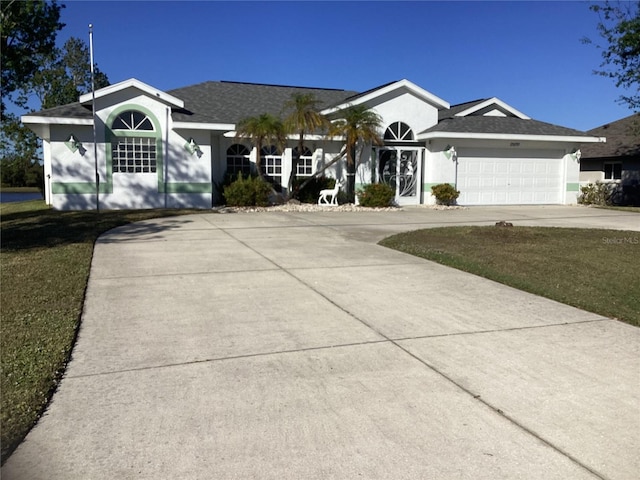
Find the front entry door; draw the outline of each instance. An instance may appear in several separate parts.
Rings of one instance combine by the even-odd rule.
[[[386,147],[378,150],[378,182],[390,185],[395,191],[395,200],[398,205],[416,205],[420,203],[421,169],[420,149],[394,148]]]

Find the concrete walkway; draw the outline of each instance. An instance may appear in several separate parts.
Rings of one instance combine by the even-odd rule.
[[[640,472],[640,329],[375,245],[377,240],[394,232],[441,225],[491,224],[504,219],[519,225],[580,226],[640,230],[640,215],[575,207],[512,207],[438,211],[410,207],[400,212],[207,214],[148,221],[114,230],[102,236],[96,245],[79,338],[65,376],[45,415],[2,469],[2,480],[145,479],[587,479],[592,478],[637,479]]]

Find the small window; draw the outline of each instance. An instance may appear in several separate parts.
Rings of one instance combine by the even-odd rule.
[[[299,176],[309,176],[313,174],[313,157],[312,153],[310,149],[304,146],[304,150],[298,161],[296,175]],[[294,159],[298,153],[298,146],[293,151]]]
[[[281,190],[282,177],[281,179],[282,171],[282,158],[280,150],[274,145],[266,146],[261,149],[261,166],[262,172],[266,179],[273,184],[277,192]]]
[[[622,165],[619,161],[614,163],[604,163],[604,180],[620,180],[622,177]]]

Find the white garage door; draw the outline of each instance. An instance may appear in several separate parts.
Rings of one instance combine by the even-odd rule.
[[[557,204],[562,203],[563,181],[563,151],[554,152],[546,151],[541,155],[540,151],[502,150],[483,150],[465,151],[461,149],[458,158],[458,189],[460,193],[458,200],[459,205]]]

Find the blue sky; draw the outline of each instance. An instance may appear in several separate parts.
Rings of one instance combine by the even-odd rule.
[[[209,80],[225,80],[344,89],[363,91],[404,77],[452,104],[495,96],[535,119],[582,130],[586,130],[629,115],[633,112],[616,101],[621,93],[612,80],[591,73],[601,62],[600,50],[579,41],[585,36],[599,42],[596,26],[598,18],[585,1],[508,2],[471,1],[427,2],[392,1],[326,2],[298,1],[281,2],[155,1],[66,1],[61,20],[67,25],[57,36],[60,46],[70,35],[88,40],[88,23],[94,24],[94,59],[113,84],[133,77],[164,91]]]

